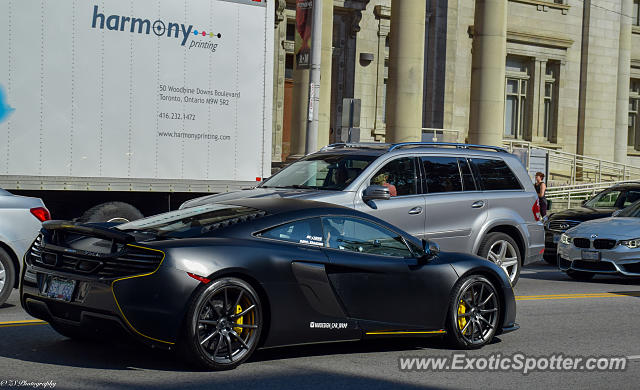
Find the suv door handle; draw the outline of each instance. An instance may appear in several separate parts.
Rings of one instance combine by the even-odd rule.
[[[412,215],[416,215],[422,213],[423,209],[423,208],[419,206],[411,209],[408,213]]]
[[[473,208],[482,208],[484,205],[485,204],[484,201],[481,200],[479,201],[474,202],[471,206]]]

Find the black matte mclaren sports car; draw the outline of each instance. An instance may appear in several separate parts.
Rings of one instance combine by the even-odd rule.
[[[364,338],[445,335],[455,348],[477,348],[491,341],[494,335],[517,329],[515,298],[507,275],[496,265],[473,255],[439,252],[435,244],[418,240],[386,222],[351,209],[319,202],[285,199],[243,199],[179,210],[119,225],[51,221],[44,223],[42,231],[25,256],[21,288],[21,304],[28,313],[47,322],[62,335],[75,338],[90,337],[113,325],[147,344],[177,350],[197,365],[212,369],[232,369],[249,358],[256,348],[321,342],[359,340]]]

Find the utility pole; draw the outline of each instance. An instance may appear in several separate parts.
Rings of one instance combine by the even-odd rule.
[[[317,151],[318,137],[319,113],[320,91],[321,58],[322,32],[322,0],[313,0],[312,21],[311,50],[311,58],[309,82],[309,99],[305,154],[309,154]]]

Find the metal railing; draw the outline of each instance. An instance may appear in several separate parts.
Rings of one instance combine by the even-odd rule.
[[[613,182],[640,179],[640,167],[580,155],[544,147],[531,145],[531,143],[522,141],[504,141],[503,143],[511,153],[514,148],[527,148],[530,156],[531,149],[535,149],[545,151],[549,157],[549,179],[557,183],[576,184],[582,182]]]
[[[458,130],[450,129],[424,128],[422,128],[422,142],[438,142],[459,143],[463,143],[464,141],[462,138],[462,131]]]
[[[584,201],[591,198],[599,192],[617,184],[633,182],[640,183],[640,181],[617,181],[613,182],[586,183],[553,187],[548,187],[545,195],[547,199],[551,200],[553,209],[556,210],[567,208],[581,204]]]

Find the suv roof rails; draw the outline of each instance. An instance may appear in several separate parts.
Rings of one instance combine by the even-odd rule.
[[[328,145],[322,148],[321,151],[342,148],[357,148],[380,149],[387,149],[391,151],[405,147],[449,147],[461,149],[471,149],[490,150],[504,153],[508,153],[508,151],[501,147],[485,145],[481,145],[458,143],[434,142],[408,142],[392,144],[375,142],[363,142],[359,143],[336,143]]]
[[[432,142],[405,142],[391,145],[389,151],[409,146],[414,146],[418,147],[420,146],[443,147],[451,147],[461,149],[479,149],[492,150],[497,152],[508,153],[508,151],[501,147],[486,145],[467,144],[461,143]]]
[[[322,151],[327,150],[341,148],[357,148],[380,149],[387,149],[389,146],[389,144],[377,142],[361,142],[359,143],[336,143],[325,146],[321,149]]]

